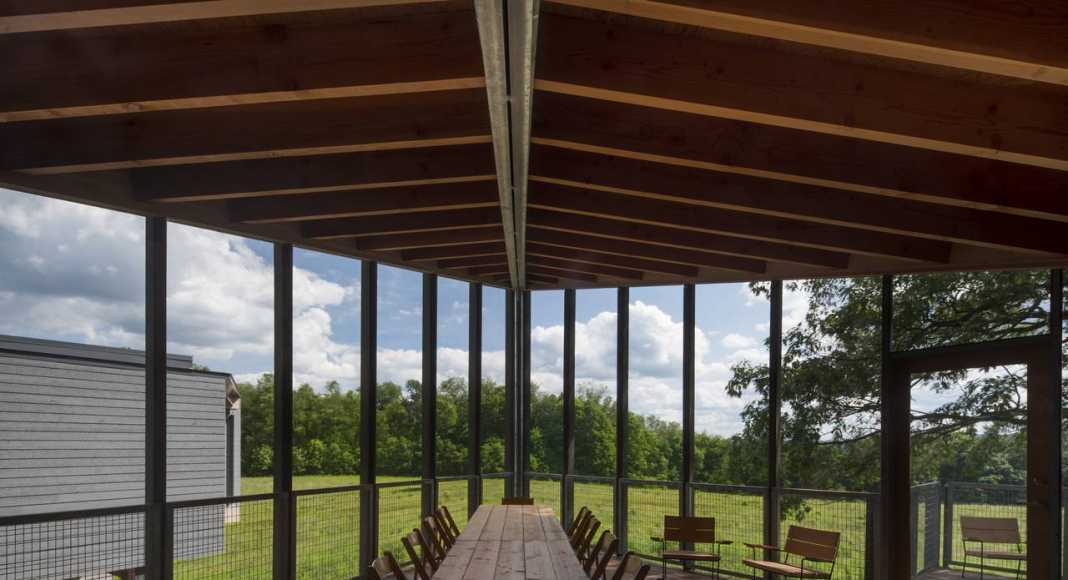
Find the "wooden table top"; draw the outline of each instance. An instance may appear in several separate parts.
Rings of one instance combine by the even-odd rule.
[[[435,575],[434,580],[528,579],[533,580],[588,580],[582,566],[571,547],[564,530],[549,506],[519,506],[481,505],[468,523]]]

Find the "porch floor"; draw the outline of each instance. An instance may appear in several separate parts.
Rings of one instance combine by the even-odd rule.
[[[961,570],[944,569],[935,569],[916,576],[914,580],[962,580]],[[703,572],[689,572],[671,568],[668,573],[668,580],[707,580],[714,577],[713,573]],[[649,561],[654,566],[647,580],[661,580],[661,569],[658,562]],[[982,577],[986,580],[1014,579],[1014,576],[1001,573],[987,573]],[[963,576],[963,580],[980,580],[980,575],[969,571]],[[735,578],[735,576],[723,575],[723,579]],[[1021,575],[1021,580],[1027,579],[1025,575]]]

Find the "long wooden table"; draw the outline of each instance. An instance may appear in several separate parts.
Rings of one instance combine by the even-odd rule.
[[[434,576],[434,580],[483,580],[488,579],[535,580],[587,580],[585,573],[568,540],[566,534],[551,508],[544,506],[519,506],[481,505],[472,517]]]

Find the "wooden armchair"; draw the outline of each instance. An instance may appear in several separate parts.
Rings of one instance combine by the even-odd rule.
[[[721,557],[720,551],[722,546],[732,544],[730,540],[717,540],[715,536],[715,518],[702,517],[664,516],[664,536],[653,536],[652,541],[661,543],[661,557],[663,561],[663,578],[667,579],[667,565],[668,561],[689,562],[710,562],[714,564],[716,576],[719,577],[719,568]],[[668,549],[667,542],[673,542],[693,544],[712,544],[714,552],[706,552],[681,548],[673,550]]]
[[[1016,578],[1020,579],[1022,563],[1026,561],[1026,553],[1024,549],[1017,518],[1004,518],[961,516],[960,521],[964,551],[964,559],[962,573],[967,569],[969,557],[979,558],[980,579],[983,578],[987,560],[1016,561]],[[1015,545],[1015,549],[1005,549],[1005,545]]]
[[[786,541],[783,548],[765,544],[744,544],[753,550],[753,558],[743,560],[743,564],[753,568],[753,577],[755,580],[757,569],[784,577],[803,578],[828,579],[832,577],[838,553],[840,534],[836,532],[819,530],[797,526],[791,526],[788,531]],[[782,561],[758,559],[758,551],[767,550],[785,554]],[[829,570],[821,569],[829,564]],[[795,559],[796,564],[790,562],[791,558]]]

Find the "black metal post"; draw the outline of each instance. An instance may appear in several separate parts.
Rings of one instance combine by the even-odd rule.
[[[517,474],[517,447],[521,439],[518,435],[519,427],[517,387],[517,363],[516,348],[517,326],[517,304],[516,291],[509,289],[506,293],[505,318],[506,329],[505,338],[506,364],[505,393],[504,459],[506,472],[511,474],[505,483],[505,497],[513,497],[517,495],[519,478]]]
[[[469,286],[469,322],[468,347],[469,351],[468,372],[468,409],[469,431],[468,454],[468,474],[475,477],[469,480],[468,493],[468,516],[472,516],[482,502],[480,473],[482,472],[481,445],[482,353],[482,327],[483,323],[482,308],[482,284],[472,283]]]
[[[145,497],[146,505],[145,528],[145,577],[151,580],[171,578],[172,555],[169,548],[172,544],[173,531],[168,524],[166,501],[167,497],[167,420],[166,287],[167,253],[167,223],[164,218],[150,217],[146,219],[146,282],[145,429]]]
[[[561,518],[565,525],[570,524],[573,516],[573,484],[571,477],[574,473],[574,451],[575,447],[574,434],[575,410],[575,366],[576,298],[576,290],[567,288],[564,292],[564,327],[563,388],[563,458]]]
[[[437,504],[436,428],[437,424],[437,326],[438,282],[436,274],[423,273],[422,309],[422,382],[421,386],[422,408],[422,475],[424,482],[422,489],[422,511],[424,517],[432,513]]]
[[[530,432],[531,386],[531,343],[530,339],[531,325],[531,294],[529,290],[521,290],[520,295],[520,334],[519,339],[521,346],[520,383],[521,387],[520,406],[520,438],[521,442],[520,461],[521,468],[520,493],[521,497],[531,497],[529,473],[530,469]]]
[[[364,260],[361,264],[361,321],[360,325],[361,341],[360,404],[360,452],[361,496],[359,557],[361,576],[377,555],[378,521],[375,507],[376,461],[376,431],[375,412],[377,404],[377,263]]]
[[[620,286],[617,291],[616,383],[616,478],[614,500],[614,520],[620,542],[620,554],[627,550],[627,491],[623,482],[627,475],[627,466],[629,399],[629,288]]]
[[[291,244],[275,243],[274,248],[274,456],[273,468],[274,512],[274,578],[288,580],[296,577],[295,530],[293,524],[295,506],[292,494],[292,471],[293,395],[292,391],[293,353],[293,297],[292,293],[293,249]]]
[[[884,547],[884,552],[875,554],[879,569],[885,570],[885,580],[906,580],[911,577],[910,560],[910,513],[911,500],[910,479],[910,407],[909,372],[907,368],[899,368],[891,358],[893,310],[893,277],[888,275],[882,278],[881,355],[882,372],[881,383],[881,423],[883,428],[881,443],[881,534],[875,545]],[[881,538],[893,538],[888,542],[882,542]]]
[[[768,482],[767,499],[764,511],[765,544],[778,546],[780,538],[780,521],[782,478],[781,469],[782,421],[782,315],[783,283],[779,280],[771,282],[769,323],[769,365],[767,434],[768,440]],[[770,559],[775,555],[769,550],[764,556]]]
[[[695,452],[694,448],[695,434],[695,349],[696,327],[696,306],[695,285],[691,283],[683,285],[683,375],[682,379],[683,395],[683,408],[682,471],[681,475],[682,485],[680,497],[680,515],[691,518],[694,514],[694,494],[693,485],[695,468],[694,464]],[[689,543],[683,543],[682,549],[694,549]],[[693,569],[693,562],[686,562],[686,569]]]

